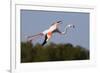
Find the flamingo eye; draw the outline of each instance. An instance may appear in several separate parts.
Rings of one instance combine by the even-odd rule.
[[[73,27],[74,28],[75,28],[74,24]]]

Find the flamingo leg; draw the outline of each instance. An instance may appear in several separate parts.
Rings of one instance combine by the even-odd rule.
[[[28,36],[27,38],[31,38],[39,35],[43,35],[44,34],[40,33],[32,36]]]
[[[32,36],[28,36],[27,38],[28,42],[29,40],[31,43],[34,38],[35,37],[40,35],[41,36],[44,34],[40,33]]]

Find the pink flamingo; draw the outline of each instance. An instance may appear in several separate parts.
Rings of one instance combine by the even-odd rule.
[[[28,41],[30,41],[31,42],[35,36],[40,36],[38,35],[43,36],[45,36],[44,43],[43,41],[42,46],[44,46],[52,36],[52,34],[56,33],[56,32],[62,35],[66,33],[68,28],[74,27],[72,28],[76,27],[75,26],[71,24],[70,24],[65,27],[65,31],[63,32],[62,33],[59,29],[59,23],[60,25],[62,21],[56,21],[58,22],[54,22],[51,26],[52,27],[48,27],[50,28],[46,30],[42,32],[41,32],[38,34],[32,36],[28,36]]]

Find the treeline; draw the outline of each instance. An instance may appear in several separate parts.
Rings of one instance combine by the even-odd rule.
[[[61,61],[76,60],[85,60],[89,59],[89,50],[88,50],[84,48],[79,46],[75,46],[75,47],[71,44],[56,44],[52,43],[46,46],[44,46],[44,47],[39,44],[34,45],[28,42],[21,42],[21,63],[34,62],[39,62],[54,61]]]

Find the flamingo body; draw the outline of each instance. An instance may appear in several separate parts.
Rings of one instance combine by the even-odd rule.
[[[38,34],[33,36],[29,36],[30,39],[31,37],[30,41],[32,41],[32,37],[40,35],[44,35],[45,37],[44,41],[43,41],[42,45],[43,47],[52,36],[52,34],[56,32],[61,34],[65,34],[67,29],[68,28],[69,28],[73,27],[74,29],[74,25],[70,24],[72,25],[68,25],[65,27],[65,31],[64,32],[60,32],[58,28],[59,28],[59,25],[61,21],[56,21],[58,22],[54,22],[50,28]]]

